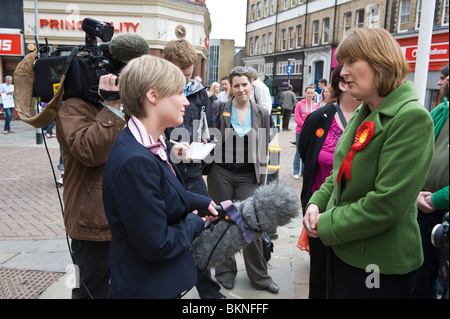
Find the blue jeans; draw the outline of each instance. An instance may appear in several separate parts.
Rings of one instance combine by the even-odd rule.
[[[296,152],[294,157],[293,166],[293,175],[299,175],[300,169],[300,165],[301,159],[298,150],[298,146],[299,142],[300,134],[296,134]],[[303,173],[304,163],[302,163],[302,175]]]
[[[13,112],[13,108],[4,108],[3,111],[4,109],[5,116],[5,120],[4,131],[9,131],[11,130],[10,125],[11,120]],[[3,108],[3,104],[0,106]]]

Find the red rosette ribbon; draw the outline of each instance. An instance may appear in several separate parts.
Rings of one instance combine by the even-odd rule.
[[[352,161],[357,151],[362,150],[369,142],[372,139],[374,131],[374,123],[370,121],[365,121],[367,122],[362,123],[357,132],[355,138],[355,142],[351,147],[349,152],[342,163],[339,170],[337,178],[338,185],[343,174],[351,182],[351,171]]]

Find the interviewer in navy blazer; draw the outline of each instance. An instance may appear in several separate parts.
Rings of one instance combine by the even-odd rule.
[[[191,242],[204,228],[204,223],[215,217],[200,217],[193,211],[204,208],[217,215],[210,198],[187,191],[176,167],[169,158],[164,140],[161,134],[165,128],[178,126],[182,123],[185,110],[189,103],[183,93],[185,79],[179,68],[167,61],[150,55],[146,55],[129,62],[121,73],[119,87],[125,113],[130,117],[127,127],[119,134],[105,167],[103,183],[103,199],[107,218],[112,232],[111,251],[111,285],[113,298],[179,298],[182,292],[193,287],[197,280],[197,272],[193,258],[189,250]]]

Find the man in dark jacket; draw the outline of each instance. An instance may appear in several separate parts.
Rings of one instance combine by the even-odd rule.
[[[167,140],[171,140],[190,143],[203,141],[205,137],[199,127],[205,126],[202,120],[202,112],[206,120],[208,127],[215,127],[214,116],[214,112],[207,94],[206,89],[201,83],[192,79],[195,63],[197,59],[197,53],[194,46],[184,39],[170,41],[166,46],[163,51],[164,58],[180,68],[186,79],[186,86],[184,92],[190,104],[185,110],[184,121],[182,125],[176,128],[167,128],[164,133]],[[178,168],[182,175],[188,190],[192,192],[206,196],[209,196],[202,172],[202,162],[186,163],[183,161],[176,161]],[[199,280],[196,285],[199,294],[202,299],[221,299],[225,298],[220,292],[220,285],[212,279],[210,270],[198,269]],[[170,153],[172,147],[172,143],[167,144]]]

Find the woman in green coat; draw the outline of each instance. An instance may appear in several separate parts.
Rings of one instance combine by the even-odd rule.
[[[336,58],[343,66],[341,73],[352,96],[363,103],[355,112],[340,140],[335,152],[332,173],[310,200],[302,223],[311,237],[319,237],[324,244],[331,247],[330,251],[327,280],[327,298],[409,298],[417,276],[417,270],[423,262],[423,256],[419,228],[417,221],[417,197],[426,179],[433,156],[433,122],[428,112],[419,102],[413,84],[405,80],[408,73],[408,67],[399,45],[388,32],[382,29],[359,28],[352,31],[341,43],[336,52]]]

